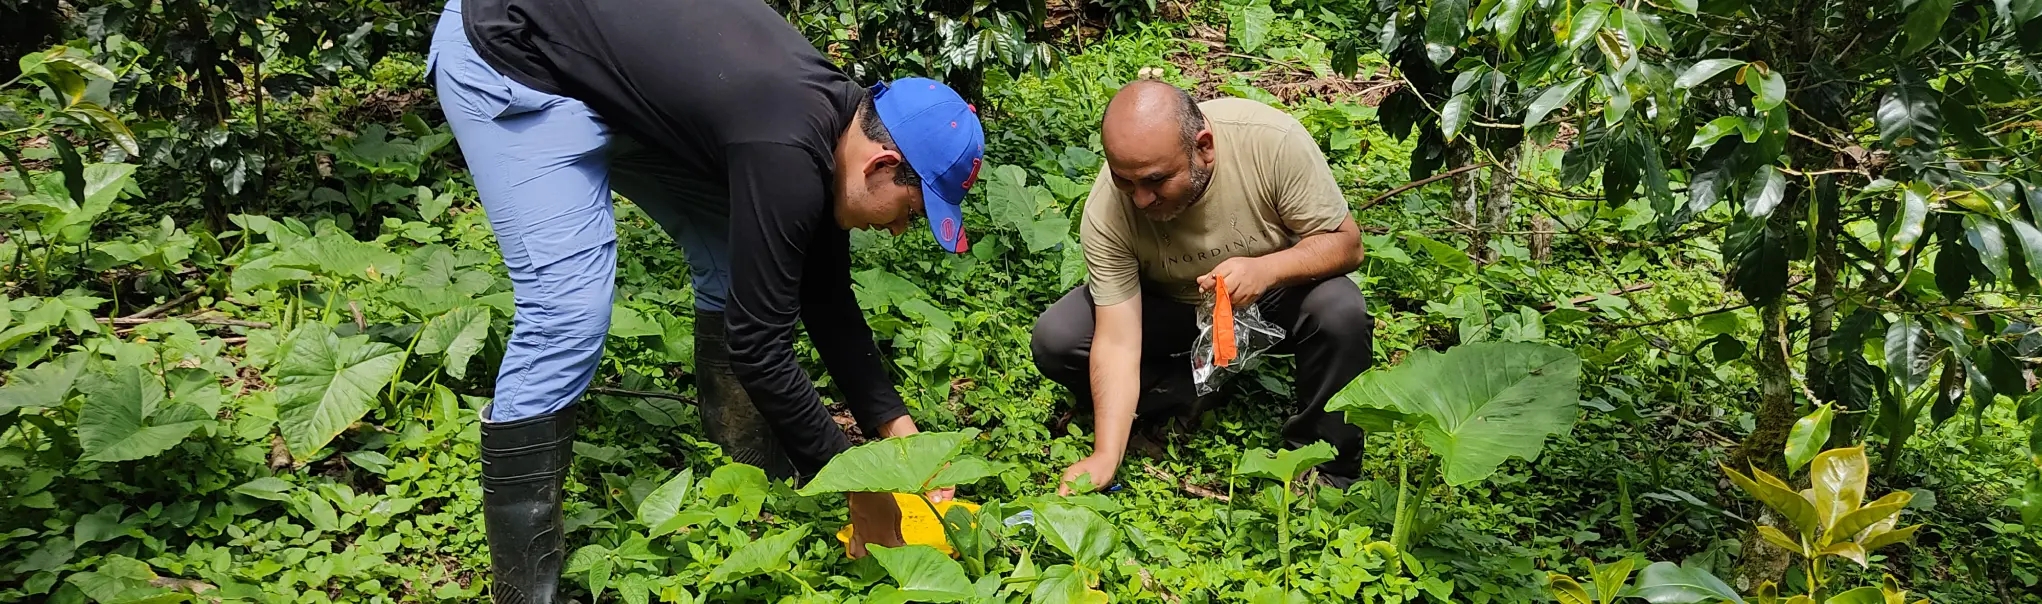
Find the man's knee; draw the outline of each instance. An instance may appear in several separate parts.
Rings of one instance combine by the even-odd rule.
[[[1301,311],[1319,331],[1337,340],[1350,341],[1366,341],[1372,337],[1374,320],[1368,311],[1365,297],[1351,280],[1340,276],[1320,283],[1309,292],[1302,304]]]
[[[1036,320],[1031,335],[1031,353],[1038,370],[1044,375],[1054,380],[1083,379],[1083,375],[1073,376],[1073,372],[1082,373],[1093,329],[1088,301],[1076,291],[1048,307]]]

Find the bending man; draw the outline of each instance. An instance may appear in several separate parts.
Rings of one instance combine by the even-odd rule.
[[[867,88],[856,85],[763,2],[740,0],[451,0],[437,28],[428,62],[443,108],[466,158],[515,287],[514,325],[491,404],[483,411],[484,512],[497,602],[553,603],[564,557],[560,488],[572,454],[573,406],[598,368],[610,319],[616,249],[610,192],[625,194],[654,218],[684,249],[695,291],[697,380],[707,434],[734,458],[778,474],[811,474],[848,445],[794,354],[795,324],[802,322],[865,432],[889,438],[916,432],[851,291],[848,229],[879,228],[898,234],[925,211],[942,247],[954,253],[966,249],[959,205],[977,172],[984,136],[973,109],[946,86],[921,78]],[[853,494],[848,503],[856,527],[851,553],[862,556],[865,541],[899,545],[898,510],[888,494]]]

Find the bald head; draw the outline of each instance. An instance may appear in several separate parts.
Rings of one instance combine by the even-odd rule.
[[[1143,146],[1168,142],[1176,143],[1187,153],[1194,150],[1199,133],[1205,129],[1205,118],[1189,92],[1161,81],[1144,79],[1132,82],[1118,91],[1108,104],[1102,123],[1102,142],[1112,148],[1116,139],[1123,146]]]
[[[1184,91],[1161,81],[1141,80],[1124,86],[1107,105],[1101,128],[1101,138],[1113,184],[1127,195],[1132,203],[1153,221],[1169,221],[1200,199],[1210,179],[1216,158],[1213,135],[1195,101]]]

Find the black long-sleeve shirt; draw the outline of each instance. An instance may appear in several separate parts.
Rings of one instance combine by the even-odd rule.
[[[732,282],[726,318],[733,368],[802,473],[811,474],[850,444],[828,413],[794,353],[795,324],[801,321],[866,432],[907,413],[851,289],[848,233],[836,223],[829,194],[835,145],[866,92],[818,53],[808,41],[760,0],[463,0],[464,27],[478,53],[501,73],[533,88],[582,100],[614,127],[671,154],[679,170],[707,180],[726,180],[730,195]]]

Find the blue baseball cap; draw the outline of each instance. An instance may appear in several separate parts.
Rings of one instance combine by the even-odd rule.
[[[871,91],[878,116],[906,160],[921,177],[926,214],[932,231],[941,247],[948,252],[961,253],[969,248],[960,205],[976,181],[984,153],[984,133],[974,107],[945,84],[926,78],[904,78],[873,86]]]

